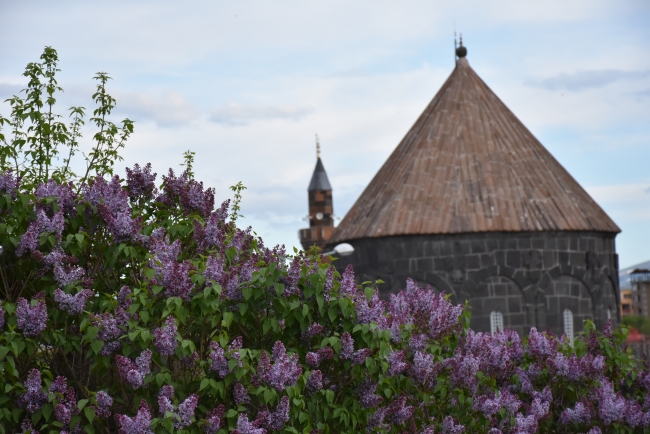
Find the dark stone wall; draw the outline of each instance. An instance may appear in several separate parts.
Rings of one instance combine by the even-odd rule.
[[[352,255],[334,262],[341,273],[348,264],[352,264],[358,281],[382,279],[385,283],[379,286],[383,298],[405,287],[405,281],[409,276],[422,286],[431,285],[435,290],[448,292],[456,303],[469,302],[472,313],[471,327],[477,331],[490,331],[490,314],[494,309],[503,312],[505,326],[526,335],[532,325],[543,330],[547,328],[558,334],[563,334],[563,311],[570,308],[574,316],[574,329],[576,334],[583,329],[583,320],[592,319],[600,329],[609,316],[615,324],[619,321],[618,259],[615,249],[615,234],[595,232],[524,232],[520,233],[485,233],[442,235],[419,235],[361,239],[348,241],[356,249]]]

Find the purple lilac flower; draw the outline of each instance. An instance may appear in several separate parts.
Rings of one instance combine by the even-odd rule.
[[[110,184],[103,176],[98,176],[93,179],[87,184],[82,187],[82,197],[93,206],[98,207],[103,204],[110,210],[115,213],[129,211],[130,209],[128,198],[128,194],[126,190],[122,188],[119,176],[117,174],[111,178]]]
[[[209,411],[206,415],[206,422],[202,429],[208,434],[215,434],[220,429],[225,411],[225,407],[222,403],[219,406]]]
[[[371,349],[367,348],[363,349],[361,349],[355,352],[350,358],[354,365],[355,364],[360,364],[365,362],[366,358],[367,358],[371,355],[372,351]]]
[[[25,299],[21,297],[17,302],[16,314],[17,318],[17,327],[23,331],[24,336],[29,337],[37,336],[47,327],[47,308],[44,300],[38,300],[38,302],[35,306],[31,307],[29,302]]]
[[[310,375],[306,387],[308,392],[312,394],[317,392],[323,388],[323,384],[322,382],[323,378],[321,370],[313,370]]]
[[[236,405],[245,404],[250,404],[250,398],[245,388],[241,382],[236,382],[233,389],[233,394]]]
[[[625,422],[633,428],[637,426],[643,426],[647,427],[648,423],[648,418],[650,417],[650,413],[644,413],[640,404],[634,400],[627,400],[625,411]]]
[[[257,428],[255,424],[248,421],[248,416],[242,413],[239,416],[237,424],[237,428],[230,434],[266,434],[267,432],[264,428]]]
[[[383,423],[387,412],[387,408],[382,407],[375,410],[375,411],[368,420],[366,427],[366,433],[372,433],[379,429],[380,430],[386,430],[390,428],[390,425]]]
[[[151,357],[152,353],[151,350],[144,350],[139,357],[136,358],[135,363],[126,357],[119,355],[116,356],[116,362],[118,367],[118,371],[123,380],[133,388],[136,389],[142,387],[145,376],[151,372],[150,369]]]
[[[402,424],[412,416],[416,408],[412,406],[405,406],[407,400],[405,396],[401,396],[388,406],[386,416],[391,423],[398,425]]]
[[[149,427],[151,420],[151,412],[145,400],[141,400],[140,407],[136,416],[132,418],[125,415],[116,415],[115,417],[116,421],[120,427],[118,434],[155,434]]]
[[[341,337],[341,345],[340,358],[344,360],[351,358],[354,351],[354,342],[351,336],[348,332],[344,332]]]
[[[318,335],[322,333],[323,329],[323,326],[317,323],[315,323],[307,327],[306,331],[303,335],[304,337],[308,339]]]
[[[19,186],[19,181],[13,174],[11,170],[7,170],[0,173],[0,194],[10,194],[14,199],[16,196],[16,191]]]
[[[292,386],[295,384],[302,373],[302,367],[299,363],[297,354],[290,355],[286,354],[286,350],[282,342],[278,341],[274,344],[272,355],[274,364],[270,364],[264,351],[261,353],[258,369],[258,375],[261,380],[278,390],[283,390],[288,386]]]
[[[352,266],[348,265],[345,270],[343,274],[341,279],[339,292],[343,296],[351,297],[355,295],[357,291],[357,286],[354,281],[354,272]]]
[[[163,177],[162,193],[156,200],[169,207],[175,207],[177,203],[185,213],[197,213],[204,217],[209,216],[214,207],[214,189],[209,188],[204,191],[202,182],[198,182],[190,177],[189,173],[186,169],[177,179],[172,169],[169,169],[168,175]]]
[[[23,383],[27,391],[18,398],[17,406],[26,408],[29,413],[34,413],[40,409],[47,401],[47,394],[43,392],[41,388],[42,387],[41,372],[37,369],[32,369],[28,375],[27,380]]]
[[[328,267],[326,273],[324,285],[323,292],[324,299],[326,303],[330,301],[330,295],[333,288],[334,278],[334,267]]]
[[[99,391],[95,396],[95,398],[97,405],[93,407],[97,416],[102,418],[106,418],[110,417],[111,413],[110,408],[113,403],[113,398],[107,393],[103,391]]]
[[[79,315],[84,311],[87,300],[96,294],[92,290],[86,289],[81,291],[74,295],[64,293],[61,289],[56,289],[54,292],[54,299],[58,304],[60,309],[71,315]]]
[[[85,272],[83,268],[76,266],[72,266],[60,264],[56,264],[54,267],[54,279],[59,285],[64,287],[82,278]]]
[[[589,434],[602,434],[602,432],[600,428],[598,427],[593,427],[586,433]]]
[[[152,167],[150,163],[149,163],[142,168],[137,164],[134,165],[133,169],[126,168],[127,177],[126,179],[128,190],[128,194],[131,200],[135,201],[139,199],[148,200],[153,198],[158,193],[155,185],[156,173],[151,173]]]
[[[550,357],[554,357],[557,352],[557,344],[556,340],[548,336],[544,333],[539,333],[535,327],[532,327],[529,334],[528,341],[527,352],[536,358],[544,360]]]
[[[118,322],[114,316],[107,312],[107,313],[91,316],[92,324],[99,329],[99,331],[96,338],[102,340],[106,343],[100,352],[101,355],[109,355],[121,347],[120,341],[116,340],[122,335],[122,331],[118,326]]]
[[[453,357],[445,360],[444,365],[450,369],[450,380],[453,385],[457,387],[464,387],[473,392],[476,389],[477,385],[476,373],[479,371],[480,359],[470,354],[462,355],[462,353],[457,350]]]
[[[155,345],[158,351],[161,355],[168,356],[173,355],[175,350],[179,346],[176,337],[178,332],[174,316],[169,315],[165,322],[166,325],[160,328],[156,328],[153,332],[155,340]]]
[[[180,263],[173,261],[163,263],[162,272],[162,284],[166,289],[165,295],[168,297],[179,297],[188,300],[194,285],[190,278],[190,270],[193,268],[191,263],[187,261]]]
[[[51,179],[46,183],[42,183],[37,186],[35,193],[36,199],[40,201],[41,200],[50,197],[55,198],[59,209],[63,211],[68,216],[73,214],[75,210],[74,205],[75,198],[74,189],[71,183],[65,184],[59,184]]]
[[[25,419],[21,424],[21,429],[23,430],[21,434],[28,434],[26,433],[33,434],[39,434],[39,431],[35,430],[30,420],[29,419]]]
[[[543,401],[539,398],[535,398],[531,405],[531,412],[537,420],[544,418],[549,413],[550,405],[550,401]]]
[[[224,261],[221,256],[217,257],[210,255],[206,262],[206,268],[203,274],[206,280],[213,280],[217,282],[220,282],[224,275]]]
[[[39,245],[39,237],[41,233],[54,233],[56,239],[59,243],[64,226],[64,218],[62,210],[57,213],[50,219],[42,209],[37,212],[37,220],[30,223],[27,230],[22,236],[16,252],[17,256],[21,256],[27,252],[32,252],[38,249]]]
[[[228,365],[228,361],[225,356],[225,351],[221,348],[217,342],[213,341],[210,344],[211,353],[210,351],[209,358],[213,361],[209,369],[217,372],[220,377],[224,378],[230,371]]]
[[[405,362],[406,356],[406,350],[398,351],[392,351],[392,349],[388,358],[389,368],[387,374],[389,376],[395,376],[400,374],[407,370],[409,365]]]
[[[99,213],[102,218],[107,223],[107,227],[112,236],[114,241],[118,243],[136,239],[142,227],[142,219],[139,217],[133,219],[131,210],[121,211],[116,212],[111,210],[107,206],[102,204],[98,207]]]
[[[591,421],[592,415],[589,406],[582,402],[577,402],[573,409],[569,408],[565,409],[562,413],[560,417],[561,423],[566,425],[573,423],[577,424],[588,423]]]
[[[195,221],[195,228],[194,237],[200,250],[203,251],[212,248],[216,248],[221,251],[223,251],[226,238],[226,230],[225,220],[228,214],[229,201],[222,203],[220,210],[211,213],[206,222],[205,228],[197,221]]]
[[[380,404],[384,400],[380,396],[375,394],[377,384],[370,381],[366,380],[358,387],[357,392],[359,396],[359,401],[362,407],[368,408],[375,407]]]
[[[465,427],[459,423],[455,425],[454,420],[451,416],[446,416],[443,421],[443,427],[442,434],[461,434],[465,431]]]
[[[176,421],[174,425],[176,429],[182,429],[192,424],[192,420],[199,400],[198,395],[193,394],[188,397],[181,403],[178,406],[178,414],[180,421]]]
[[[55,380],[51,383],[49,390],[50,392],[54,393],[65,394],[67,391],[67,381],[66,377],[61,376],[57,376]]]
[[[442,366],[440,363],[434,363],[434,355],[417,351],[413,358],[413,363],[409,370],[409,374],[416,383],[423,385],[430,386],[435,379]]]
[[[269,429],[274,431],[278,431],[282,430],[286,423],[289,419],[289,415],[290,405],[288,396],[283,396],[280,401],[274,412],[270,415],[268,427]]]
[[[328,360],[333,358],[334,353],[331,347],[320,348],[317,352],[309,352],[306,356],[306,360],[307,364],[313,367],[318,367],[323,361]]]
[[[57,404],[55,407],[54,412],[56,420],[64,424],[64,425],[69,423],[71,417],[71,413],[69,409],[63,404]]]
[[[355,308],[357,315],[357,323],[362,324],[376,323],[381,330],[387,328],[387,320],[385,317],[385,302],[379,299],[376,289],[369,300],[368,300],[364,292],[359,292],[354,298],[355,304]]]
[[[159,412],[164,418],[166,414],[168,412],[174,413],[174,407],[172,403],[174,392],[173,386],[169,385],[165,385],[159,390],[158,399]]]
[[[533,413],[533,415],[525,416],[520,413],[516,415],[515,421],[514,432],[518,434],[535,434],[537,430],[538,424],[537,419]]]
[[[613,384],[607,378],[601,378],[601,387],[596,392],[598,397],[599,407],[599,414],[606,426],[614,422],[622,420],[624,416],[624,412],[626,403],[624,398],[620,394],[615,393]]]

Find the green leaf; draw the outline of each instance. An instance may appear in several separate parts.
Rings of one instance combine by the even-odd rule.
[[[77,405],[79,410],[82,410],[88,402],[90,400],[86,399],[82,399],[78,401]]]
[[[139,315],[142,320],[145,324],[148,322],[149,318],[149,313],[145,310],[141,310],[139,313]]]
[[[100,340],[96,340],[91,343],[91,347],[96,354],[98,354],[100,350],[104,347],[104,342]]]
[[[232,312],[225,312],[223,313],[223,317],[222,326],[223,326],[227,328],[231,325],[233,320],[233,316]]]

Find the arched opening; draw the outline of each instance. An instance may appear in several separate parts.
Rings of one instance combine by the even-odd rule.
[[[497,312],[500,321],[498,325],[499,330],[507,328],[517,332],[523,337],[527,332],[529,327],[525,302],[522,292],[517,284],[509,278],[502,276],[493,276],[478,282],[471,292],[469,300],[471,312],[471,328],[477,332],[489,332],[494,333],[494,321],[497,317]]]
[[[594,308],[591,295],[585,284],[578,279],[571,276],[564,275],[554,279],[550,286],[546,291],[545,299],[546,303],[546,325],[550,328],[552,332],[559,336],[566,332],[565,328],[566,324],[566,314],[567,310],[571,313],[572,323],[571,329],[573,337],[578,332],[582,331],[586,320],[594,320]],[[607,314],[603,307],[602,318]]]
[[[493,335],[498,331],[502,332],[503,330],[503,314],[499,311],[492,311],[490,315],[491,330],[491,334]]]
[[[573,314],[570,309],[565,309],[563,313],[563,319],[564,333],[567,337],[571,343],[573,343],[574,335],[574,327]]]

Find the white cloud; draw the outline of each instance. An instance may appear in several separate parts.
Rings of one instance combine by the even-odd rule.
[[[151,120],[164,127],[170,127],[188,123],[197,118],[200,113],[197,107],[193,104],[187,101],[179,92],[167,90],[162,92],[157,96],[147,92],[127,92],[119,91],[114,92],[118,105],[117,107],[120,113],[126,114],[130,119],[144,121]]]
[[[298,120],[313,112],[313,109],[305,107],[257,106],[241,105],[232,103],[226,106],[214,108],[210,111],[209,121],[219,124],[242,126],[255,121],[265,121],[279,119]]]
[[[627,71],[610,69],[604,70],[592,70],[578,71],[572,74],[562,73],[556,76],[542,79],[532,80],[528,80],[526,84],[539,87],[550,90],[556,90],[579,91],[586,89],[590,89],[603,87],[617,81],[630,80],[637,80],[650,77],[650,70],[642,71]]]

